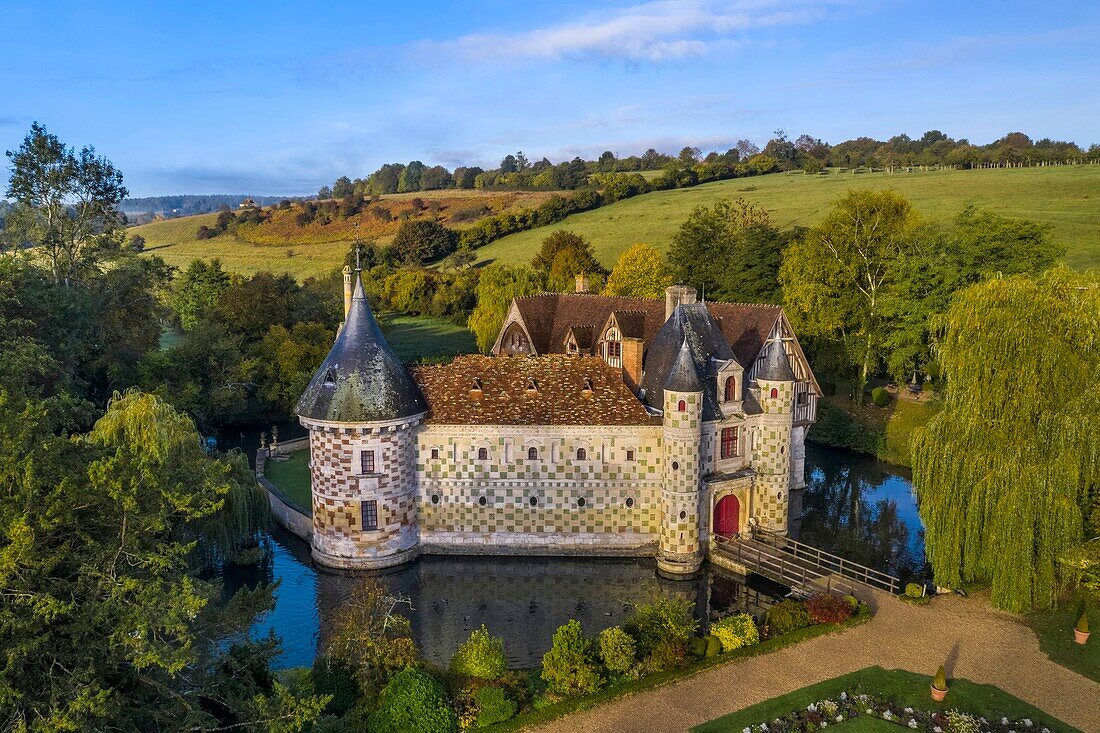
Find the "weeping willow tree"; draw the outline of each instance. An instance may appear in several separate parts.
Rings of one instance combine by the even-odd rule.
[[[994,606],[1017,612],[1053,605],[1060,585],[1073,579],[1061,559],[1079,547],[1100,488],[1100,274],[1057,269],[1035,279],[1022,276],[985,281],[960,292],[938,322],[941,335],[938,355],[947,380],[944,410],[913,438],[914,478],[926,532],[927,553],[939,585],[954,587],[970,580],[990,584]]]

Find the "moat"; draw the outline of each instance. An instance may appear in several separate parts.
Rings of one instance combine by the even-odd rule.
[[[579,619],[588,634],[623,622],[631,605],[661,595],[682,597],[694,602],[699,619],[732,607],[753,611],[770,604],[769,587],[744,582],[736,576],[706,565],[702,574],[690,581],[670,581],[658,577],[653,559],[589,559],[502,557],[426,557],[378,575],[396,595],[409,601],[402,609],[412,620],[415,639],[426,659],[443,665],[472,629],[484,624],[496,635],[503,637],[511,666],[534,667],[549,645],[554,630],[568,619]],[[791,527],[801,540],[860,562],[911,579],[924,571],[923,534],[907,471],[863,455],[807,444],[807,487],[801,496],[802,519]],[[283,655],[276,662],[281,667],[310,665],[329,618],[355,585],[357,574],[321,570],[311,562],[308,544],[276,527],[269,535],[271,551],[267,564],[247,569],[232,568],[225,571],[226,591],[261,581],[279,581],[276,607],[258,621],[254,632],[264,636],[269,628],[282,638]]]

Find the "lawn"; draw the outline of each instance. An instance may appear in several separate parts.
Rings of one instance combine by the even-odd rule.
[[[306,514],[311,514],[311,491],[308,448],[290,452],[286,461],[268,460],[264,467],[264,476],[277,488],[277,493],[285,502]]]
[[[393,314],[385,314],[380,317],[380,324],[388,342],[400,359],[406,363],[442,360],[460,354],[477,353],[476,337],[469,329],[446,320],[427,316],[413,316]]]
[[[723,198],[743,197],[767,209],[778,226],[813,226],[849,188],[864,187],[879,189],[892,188],[911,200],[919,213],[934,221],[948,223],[969,203],[998,213],[1052,224],[1054,238],[1068,245],[1067,263],[1080,270],[1100,263],[1100,165],[1069,167],[931,171],[907,173],[837,174],[816,176],[776,174],[710,183],[691,188],[650,193],[587,212],[576,214],[557,224],[512,235],[492,243],[478,251],[480,261],[494,260],[512,264],[529,262],[544,237],[554,229],[567,228],[592,240],[597,256],[606,267],[612,267],[622,251],[641,241],[664,250],[693,207]]]
[[[930,677],[902,670],[886,670],[879,667],[871,667],[800,689],[719,718],[694,728],[692,733],[738,733],[747,727],[770,721],[823,699],[834,698],[844,690],[884,697],[903,707],[908,706],[925,711],[954,709],[991,719],[1000,719],[1003,715],[1012,719],[1031,718],[1035,723],[1033,730],[1040,730],[1044,725],[1054,731],[1077,731],[1071,727],[996,687],[974,683],[960,679],[951,680],[949,693],[943,703],[932,702],[929,693]],[[859,717],[834,726],[841,733],[864,731],[899,731],[907,729],[875,718]]]
[[[1100,682],[1100,633],[1094,631],[1085,645],[1080,645],[1075,642],[1073,636],[1073,628],[1077,619],[1078,602],[1068,602],[1053,610],[1031,614],[1026,619],[1038,638],[1041,650],[1055,662],[1095,681]],[[1088,604],[1090,624],[1093,628],[1100,627],[1100,604],[1092,599]]]

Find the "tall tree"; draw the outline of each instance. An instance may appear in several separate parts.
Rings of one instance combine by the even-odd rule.
[[[509,306],[514,298],[537,293],[546,289],[545,274],[526,267],[510,267],[494,263],[482,270],[476,289],[477,303],[468,320],[468,328],[474,332],[479,348],[483,353],[487,353],[493,344],[499,333]]]
[[[907,200],[892,191],[853,190],[840,199],[831,212],[802,238],[787,249],[779,275],[786,303],[805,333],[840,338],[857,368],[857,400],[862,401],[863,391],[882,351],[884,338],[883,302],[894,282],[894,269],[902,253],[917,237],[920,222]]]
[[[658,250],[646,244],[636,244],[623,252],[612,271],[605,286],[604,295],[656,298],[663,297],[665,289],[673,282],[672,275]]]
[[[6,224],[27,240],[41,247],[49,261],[55,284],[69,286],[82,269],[92,266],[97,250],[119,243],[115,240],[123,226],[124,218],[117,208],[127,194],[122,175],[106,158],[96,156],[94,148],[86,147],[77,152],[63,143],[36,121],[17,150],[6,152],[12,167],[7,193],[16,203],[16,212]]]
[[[1059,268],[1037,278],[1019,276],[985,281],[958,293],[941,319],[940,361],[947,379],[944,410],[914,436],[914,480],[926,533],[927,552],[938,584],[950,587],[972,580],[991,584],[993,605],[1017,612],[1053,605],[1059,584],[1073,576],[1058,563],[1081,544],[1084,521],[1100,507],[1100,367],[1100,277],[1094,272],[1079,274]]]

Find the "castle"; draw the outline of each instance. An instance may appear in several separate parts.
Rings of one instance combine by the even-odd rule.
[[[698,571],[713,535],[732,536],[754,524],[779,533],[787,531],[789,495],[804,486],[804,443],[821,391],[780,306],[698,302],[692,287],[670,286],[664,300],[587,294],[587,279],[578,275],[576,293],[527,296],[513,300],[490,356],[461,356],[446,364],[406,368],[390,349],[369,307],[358,273],[344,268],[345,318],[332,348],[298,402],[297,415],[309,432],[313,512],[312,555],[319,564],[340,568],[383,568],[412,560],[420,553],[656,556],[659,571],[671,577],[687,577]]]

